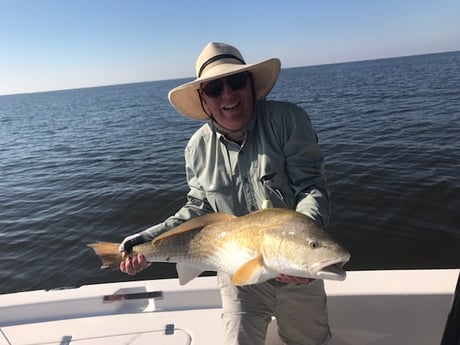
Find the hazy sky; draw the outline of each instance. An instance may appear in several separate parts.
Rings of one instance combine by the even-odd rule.
[[[247,62],[251,63],[272,57],[280,57],[283,67],[302,66],[449,51],[460,50],[460,0],[314,0],[207,1],[201,0],[166,1],[144,0],[0,0],[0,94],[6,94],[169,79],[194,76],[195,61],[202,48],[210,41],[218,41],[232,44],[239,48]]]

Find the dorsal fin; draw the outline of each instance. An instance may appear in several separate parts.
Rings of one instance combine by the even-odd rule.
[[[220,222],[228,221],[237,217],[232,215],[221,213],[211,213],[206,215],[192,219],[172,229],[161,234],[153,239],[153,243],[156,243],[162,239],[186,232],[201,228],[207,225]]]

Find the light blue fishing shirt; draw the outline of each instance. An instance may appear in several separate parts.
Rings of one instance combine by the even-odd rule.
[[[308,115],[303,109],[294,104],[286,102],[261,100],[257,101],[254,115],[247,127],[244,139],[241,145],[229,140],[209,122],[197,130],[186,146],[185,155],[187,182],[190,188],[186,203],[178,212],[161,223],[139,233],[148,241],[159,234],[176,226],[189,219],[213,212],[221,212],[241,216],[262,208],[265,199],[269,199],[274,207],[294,209],[310,217],[323,226],[327,226],[330,211],[329,196],[324,167],[324,157]]]

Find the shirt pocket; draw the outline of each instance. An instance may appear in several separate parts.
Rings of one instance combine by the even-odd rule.
[[[292,189],[290,186],[288,178],[282,164],[274,164],[271,162],[265,162],[265,164],[261,165],[259,171],[259,182],[261,186],[264,199],[269,199],[272,203],[273,207],[278,208],[294,208],[294,198]]]

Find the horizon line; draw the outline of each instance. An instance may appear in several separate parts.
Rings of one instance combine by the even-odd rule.
[[[180,80],[185,79],[193,79],[193,76],[186,77],[182,77],[167,79],[162,79],[139,81],[132,81],[113,84],[87,85],[89,86],[74,87],[59,89],[40,90],[0,94],[0,97],[5,96],[16,96],[20,95],[33,94],[53,92],[57,92],[77,90],[96,88],[109,87],[138,84],[147,83],[166,81]],[[362,59],[345,61],[324,63],[320,64],[303,65],[299,66],[291,66],[282,68],[281,70],[285,70],[289,69],[309,67],[318,67],[323,66],[344,64],[361,62],[393,59],[429,55],[455,53],[460,52],[460,50],[452,50],[450,51],[440,51],[425,53],[412,54],[406,55],[394,56],[375,58],[366,58]]]

